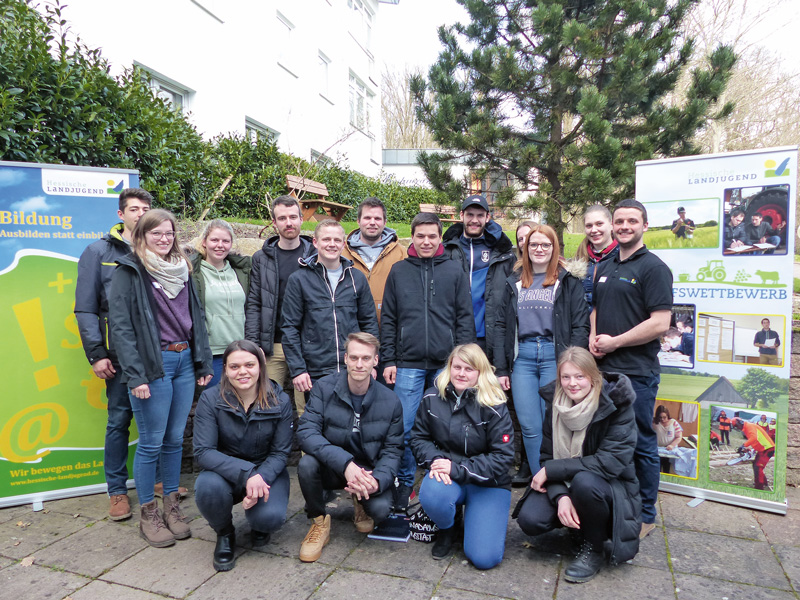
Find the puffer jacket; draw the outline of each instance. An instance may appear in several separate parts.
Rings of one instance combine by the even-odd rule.
[[[268,357],[273,354],[274,337],[276,328],[280,326],[278,308],[279,279],[277,253],[276,248],[280,238],[276,235],[266,240],[261,250],[257,251],[252,257],[252,264],[250,274],[250,280],[245,312],[245,338],[259,345]],[[303,248],[302,257],[306,258],[314,253],[315,249],[311,238],[301,234],[300,241]]]
[[[360,254],[350,246],[351,238],[361,230],[357,229],[348,235],[347,242],[343,251],[342,256],[352,261],[355,268],[362,272],[367,279],[375,304],[377,317],[380,322],[383,297],[386,283],[389,273],[393,265],[407,257],[407,250],[399,243],[396,233],[392,233],[392,240],[384,248],[370,271]]]
[[[553,312],[553,339],[557,358],[568,346],[577,346],[588,349],[590,323],[589,319],[590,311],[585,298],[582,280],[585,275],[586,262],[578,260],[570,260],[565,262],[566,268],[561,268],[556,283]],[[517,306],[520,287],[520,271],[515,271],[507,278],[503,308],[498,314],[497,330],[494,357],[497,376],[508,376],[512,370],[518,347],[518,335]]]
[[[442,367],[453,348],[458,345],[475,342],[475,329],[468,278],[459,264],[444,255],[444,250],[441,245],[436,256],[429,258],[419,258],[412,246],[406,259],[393,265],[386,284],[381,321],[381,362],[386,366],[395,366],[403,368],[437,369]]]
[[[89,245],[83,252],[78,262],[78,271],[74,310],[84,351],[90,365],[102,359],[109,358],[115,365],[119,364],[109,333],[109,300],[112,277],[119,258],[130,254],[131,248],[122,237],[124,223],[118,223],[101,239]]]
[[[196,408],[193,428],[194,455],[201,469],[217,473],[237,489],[243,491],[249,478],[259,473],[267,484],[271,485],[285,469],[292,444],[292,405],[288,397],[275,382],[271,382],[277,398],[277,405],[266,408],[252,407],[248,414],[241,408],[234,394],[230,393],[224,399],[219,385],[203,391]]]
[[[354,457],[348,449],[354,423],[355,415],[349,390],[347,373],[343,371],[322,378],[313,386],[305,410],[298,423],[297,437],[303,452],[313,456],[328,468],[341,475]],[[378,481],[380,492],[392,487],[400,464],[404,446],[403,413],[401,403],[393,391],[370,378],[369,388],[363,400],[360,420],[362,447],[370,464],[358,466],[372,471],[372,475]]]
[[[637,435],[633,406],[635,394],[627,376],[616,373],[603,373],[604,382],[598,407],[586,433],[580,458],[553,459],[552,426],[552,404],[556,383],[552,382],[540,389],[540,395],[545,401],[547,407],[544,421],[540,463],[547,473],[547,494],[554,502],[569,491],[565,484],[582,471],[589,471],[608,481],[612,489],[613,511],[611,562],[617,564],[632,559],[638,552],[641,521],[641,502],[633,458]]]
[[[138,258],[131,254],[118,259],[118,266],[113,275],[109,303],[110,309],[111,339],[117,351],[122,371],[122,381],[131,389],[164,377],[159,328],[151,284],[145,268]],[[192,337],[189,341],[197,379],[212,374],[212,357],[205,322],[205,317],[190,276],[186,284],[189,288],[189,305],[192,324]]]
[[[456,409],[456,394],[451,382],[446,389],[446,397],[442,398],[437,387],[429,388],[423,396],[416,417],[409,444],[418,463],[428,468],[436,458],[445,458],[451,461],[450,479],[462,484],[473,484],[486,487],[499,487],[510,489],[511,479],[509,472],[514,460],[513,425],[506,405],[484,406],[477,403],[474,389],[466,389]]]
[[[502,305],[506,278],[512,273],[517,257],[513,244],[503,231],[501,226],[496,221],[489,221],[484,231],[484,238],[487,244],[491,248],[486,277],[484,298],[485,306],[485,322],[487,355],[492,365],[496,333],[495,325],[498,313],[502,309]],[[460,239],[463,234],[463,223],[454,223],[445,232],[443,238],[444,252],[452,258],[460,261],[465,271],[469,276],[470,270],[470,260],[465,253]]]
[[[378,337],[379,333],[374,303],[367,281],[363,274],[354,268],[351,261],[340,257],[343,268],[336,290],[332,290],[327,277],[327,272],[315,254],[301,261],[301,268],[289,277],[283,302],[282,315],[283,348],[291,378],[307,372],[314,379],[343,369],[345,341],[350,333],[362,331]]]

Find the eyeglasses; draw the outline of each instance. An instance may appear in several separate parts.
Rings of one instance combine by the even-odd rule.
[[[540,248],[545,251],[549,250],[553,247],[553,243],[538,243],[532,242],[528,244],[528,248],[535,250],[538,248]]]
[[[173,231],[160,232],[156,231],[150,231],[146,233],[156,240],[165,238],[169,240],[173,239],[175,236],[175,232]]]

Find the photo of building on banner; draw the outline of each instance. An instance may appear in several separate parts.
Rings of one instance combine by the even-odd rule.
[[[78,259],[89,244],[105,236],[116,222],[120,191],[139,184],[136,171],[0,162],[0,328],[3,332],[3,343],[0,347],[0,378],[4,383],[0,408],[0,507],[105,491],[104,446],[107,418],[106,386],[103,380],[95,376],[83,349],[74,312]],[[128,459],[129,473],[138,432],[132,423]]]
[[[660,489],[778,513],[786,513],[785,480],[791,344],[791,322],[795,217],[789,201],[797,196],[797,147],[788,147],[640,162],[636,167],[636,198],[648,208],[648,229],[644,235],[644,244],[669,266],[673,274],[673,307],[669,330],[660,338],[661,379],[654,416],[654,428],[659,436],[659,454],[662,464]]]

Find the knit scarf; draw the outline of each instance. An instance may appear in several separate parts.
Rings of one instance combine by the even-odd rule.
[[[189,278],[188,263],[184,260],[178,257],[177,262],[170,262],[162,258],[147,248],[145,252],[146,257],[145,266],[149,274],[158,282],[169,299],[174,299],[184,287]]]
[[[575,404],[564,393],[556,393],[553,404],[553,459],[577,458],[582,456],[582,447],[588,427],[598,407],[599,399],[594,401],[586,400]]]
[[[607,247],[603,249],[599,252],[595,251],[591,243],[587,243],[587,249],[588,255],[593,262],[598,262],[602,260],[606,256],[617,247],[618,243],[617,241],[612,239],[611,243]]]

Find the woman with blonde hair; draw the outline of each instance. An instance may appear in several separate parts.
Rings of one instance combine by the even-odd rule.
[[[207,224],[195,245],[196,253],[191,256],[192,275],[200,302],[204,309],[210,345],[213,357],[213,366],[214,374],[209,386],[218,385],[223,369],[223,354],[230,343],[245,338],[245,305],[249,288],[249,279],[251,268],[251,257],[231,252],[235,237],[231,225],[223,219],[214,219]]]
[[[575,255],[576,259],[587,262],[587,271],[583,283],[587,301],[591,306],[595,271],[598,264],[618,254],[619,250],[617,241],[612,238],[612,214],[608,208],[599,204],[595,204],[586,209],[583,217],[585,236],[579,245]]]
[[[190,276],[191,266],[176,241],[176,219],[169,211],[155,209],[147,212],[140,218],[132,234],[132,254],[120,258],[113,276],[109,301],[111,334],[122,368],[122,381],[127,384],[139,435],[134,461],[134,477],[141,510],[140,535],[153,547],[167,547],[191,535],[188,520],[181,511],[178,487],[181,466],[183,434],[192,404],[195,382],[203,387],[211,380],[212,358],[202,310]],[[160,460],[163,485],[163,514],[154,498],[156,467]]]
[[[635,393],[626,375],[611,373],[601,374],[592,355],[585,348],[569,347],[559,356],[557,379],[540,390],[547,404],[541,451],[541,467],[531,481],[531,485],[516,507],[513,515],[526,535],[537,535],[559,527],[568,527],[577,532],[581,540],[581,551],[565,570],[565,580],[575,583],[587,582],[596,575],[605,560],[604,550],[606,541],[611,540],[609,556],[612,564],[618,564],[634,557],[638,551],[641,516],[641,503],[633,458],[637,435],[633,407]]]
[[[504,298],[498,314],[496,344],[493,354],[498,377],[503,389],[511,389],[529,463],[534,470],[538,464],[544,408],[544,402],[537,391],[555,378],[557,357],[568,346],[588,347],[589,325],[589,309],[585,300],[582,283],[585,264],[579,261],[564,261],[560,254],[560,247],[556,233],[550,225],[533,223],[526,239],[526,249],[512,274],[507,278]]]
[[[410,446],[417,461],[428,469],[420,488],[420,504],[440,529],[431,553],[435,560],[451,557],[456,529],[457,507],[464,505],[464,551],[468,559],[479,569],[489,569],[499,564],[503,557],[511,494],[509,470],[514,459],[513,428],[507,408],[505,395],[486,356],[476,343],[458,346],[452,351],[443,370],[436,378],[436,386],[427,390],[422,399],[411,434]]]

